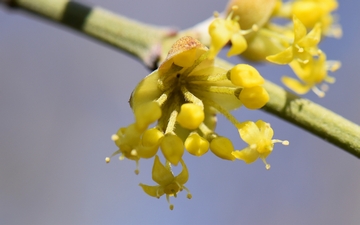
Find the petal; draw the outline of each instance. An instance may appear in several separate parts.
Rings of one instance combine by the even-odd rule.
[[[144,192],[149,195],[153,197],[157,197],[157,198],[163,195],[164,193],[163,189],[158,186],[151,186],[140,183],[139,186],[141,186]]]
[[[234,157],[240,160],[242,160],[246,162],[247,163],[252,163],[258,159],[259,155],[257,151],[252,149],[248,147],[240,151],[237,151],[239,150],[233,152]]]
[[[243,141],[250,145],[258,143],[260,140],[261,135],[259,129],[254,122],[250,121],[246,121],[238,125],[237,126],[239,133]]]
[[[312,71],[313,59],[312,59],[306,64],[300,63],[299,61],[295,60],[292,61],[289,65],[292,69],[296,75],[300,80],[307,80],[311,75]]]
[[[186,52],[193,49],[197,49],[199,51],[195,51],[195,57],[202,54],[209,49],[201,43],[196,39],[190,36],[184,36],[176,41],[172,46],[168,53],[168,54],[165,60],[159,67],[159,71],[164,71],[168,70],[171,66],[173,62],[181,63],[179,65],[179,66],[183,66],[183,65],[179,59],[183,58],[180,55],[184,53],[185,55],[189,56],[194,54],[194,52],[190,51],[191,52]],[[187,60],[187,63],[183,64],[185,65],[190,64],[188,63],[192,60]],[[177,59],[175,58],[180,57]]]
[[[144,78],[137,86],[134,90],[129,101],[130,105],[133,109],[142,104],[150,102],[160,97],[162,93],[162,92],[158,87],[158,83],[159,75],[158,70],[156,70]]]
[[[321,38],[321,24],[319,23],[317,23],[313,29],[302,39],[297,43],[299,46],[306,47],[311,47],[315,46],[320,42]]]
[[[235,56],[233,55],[238,55],[245,51],[247,47],[247,43],[245,37],[244,39],[243,35],[238,32],[232,35],[231,40],[232,46],[227,54],[228,57]]]
[[[261,135],[262,133],[262,137],[268,140],[271,140],[273,136],[274,133],[272,127],[271,129],[270,124],[265,122],[261,120],[259,120],[256,122],[256,126],[259,128]]]
[[[176,176],[175,179],[182,187],[188,180],[189,176],[188,170],[183,160],[181,158],[180,162],[182,165],[182,169],[181,173]]]
[[[297,44],[298,40],[299,41],[306,36],[307,32],[306,28],[302,22],[294,15],[293,17],[294,29],[294,44]]]
[[[170,183],[174,178],[174,177],[171,171],[164,166],[160,161],[158,156],[156,154],[154,161],[152,172],[152,179],[159,184],[159,185],[164,186]]]
[[[304,84],[293,78],[285,76],[284,75],[281,79],[285,86],[292,90],[298,94],[304,94],[308,92],[312,86]]]
[[[269,61],[273,63],[278,64],[284,65],[290,63],[293,59],[293,49],[291,45],[290,47],[289,47],[283,51],[277,54],[268,56],[265,58]]]

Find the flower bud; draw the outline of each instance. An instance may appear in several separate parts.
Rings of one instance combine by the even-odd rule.
[[[244,105],[246,107],[249,109],[258,109],[264,106],[269,100],[269,96],[267,92],[264,88],[260,86],[255,86],[257,87],[248,88],[244,88],[240,93],[239,98],[240,100]]]
[[[235,160],[235,158],[232,154],[232,153],[234,150],[233,144],[232,143],[228,138],[222,137],[218,137],[214,139],[213,139],[210,144],[210,149],[214,154],[220,158],[227,160]]]
[[[197,129],[202,122],[203,122],[205,117],[204,112],[201,106],[196,105],[192,103],[184,103],[186,104],[182,104],[180,112],[177,117],[177,122],[183,127],[192,130]]]

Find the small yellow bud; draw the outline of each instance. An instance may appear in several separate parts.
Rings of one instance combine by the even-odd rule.
[[[177,165],[181,158],[184,152],[184,145],[182,141],[177,135],[173,134],[166,134],[162,140],[160,144],[160,147],[165,158],[171,163],[175,165]]]
[[[206,153],[209,149],[209,142],[205,139],[201,137],[198,133],[191,133],[186,139],[184,144],[187,151],[191,154],[197,156],[201,156]]]
[[[240,100],[244,105],[246,107],[249,109],[258,109],[264,106],[269,100],[269,96],[267,92],[263,87],[259,86],[255,87],[249,88],[244,88],[240,93],[239,98]]]
[[[192,130],[197,129],[202,122],[203,122],[205,117],[204,112],[202,107],[194,104],[192,103],[186,103],[181,106],[181,108],[180,112],[177,117],[177,122],[183,127]]]
[[[261,85],[265,82],[263,78],[255,68],[249,65],[245,64],[239,64],[237,65],[231,69],[230,74],[230,79],[233,84],[241,87],[248,88],[249,88]]]
[[[156,145],[158,145],[160,140],[164,135],[163,132],[160,131],[156,128],[152,128],[145,131],[142,137],[142,145],[148,147]]]
[[[232,154],[232,153],[234,150],[233,144],[232,143],[228,138],[222,137],[218,137],[214,139],[213,139],[210,144],[210,150],[217,156],[223,159],[230,160],[235,160],[235,158]]]

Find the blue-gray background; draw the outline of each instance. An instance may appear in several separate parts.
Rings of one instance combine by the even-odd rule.
[[[176,199],[172,198],[175,209],[170,211],[164,197],[160,199],[152,198],[143,193],[138,183],[155,184],[151,179],[151,161],[141,160],[141,173],[137,177],[134,173],[135,163],[129,160],[119,161],[115,159],[107,165],[103,159],[117,149],[109,137],[121,126],[129,125],[133,118],[127,102],[132,89],[149,72],[137,60],[61,26],[19,11],[10,11],[0,6],[0,224],[90,224],[293,224],[360,224],[360,163],[357,158],[296,127],[263,112],[254,112],[241,109],[233,112],[240,120],[263,119],[271,123],[275,131],[275,138],[290,140],[291,145],[287,147],[278,145],[267,161],[273,166],[270,171],[266,171],[261,161],[248,165],[240,161],[231,162],[221,160],[210,153],[200,158],[184,155],[190,172],[190,181],[186,184],[194,196],[189,201],[183,191]],[[360,62],[359,1],[342,1],[339,12],[344,34],[341,40],[327,39],[321,46],[331,59],[340,59],[344,65],[335,75],[337,80],[323,100],[310,93],[306,96],[356,123],[360,124],[359,83]],[[141,1],[95,0],[83,0],[87,4],[98,5],[124,15],[149,23],[187,28],[196,22],[211,16],[214,10],[222,11],[226,1],[161,0]],[[231,137],[238,148],[244,147],[235,129],[220,116],[219,133]],[[290,72],[286,67],[260,67],[263,76],[278,82],[281,75]],[[240,61],[233,57],[232,62]]]

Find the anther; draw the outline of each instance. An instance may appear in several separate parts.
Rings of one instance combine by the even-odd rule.
[[[105,160],[106,163],[109,163],[110,162],[110,158],[108,157],[106,157]]]
[[[113,141],[117,141],[119,138],[120,137],[116,134],[113,134],[111,137],[112,142]]]

